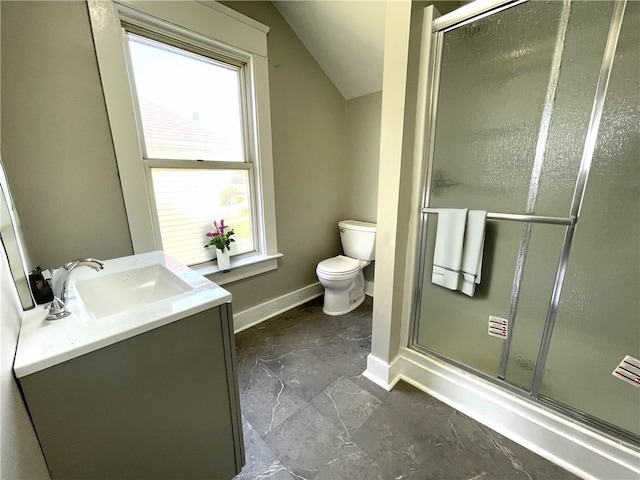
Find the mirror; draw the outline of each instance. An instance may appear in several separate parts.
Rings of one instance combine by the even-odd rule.
[[[0,159],[0,241],[1,241],[8,260],[8,264],[17,290],[23,310],[27,310],[35,307],[31,294],[28,280],[26,264],[20,234],[20,226],[17,214],[13,206],[6,175],[3,164]]]

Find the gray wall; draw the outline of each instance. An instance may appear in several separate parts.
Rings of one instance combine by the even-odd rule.
[[[4,249],[0,243],[0,393],[0,466],[0,479],[17,480],[49,479],[48,471],[34,430],[13,374],[13,362],[20,326],[22,311],[9,269]]]
[[[132,249],[85,2],[42,2],[3,2],[2,29],[2,153],[17,209],[24,225],[27,245],[35,266],[54,267],[80,255],[107,259],[132,254]],[[363,208],[350,211],[347,207],[354,199],[346,189],[352,176],[347,155],[347,103],[270,2],[229,2],[228,6],[271,27],[268,37],[278,246],[283,255],[278,270],[227,286],[234,296],[235,310],[240,311],[316,282],[315,267],[318,261],[341,252],[336,222],[350,215],[371,215]],[[370,171],[377,171],[377,156],[372,155]],[[371,189],[372,198],[362,203],[375,206],[375,189]]]
[[[346,164],[348,168],[349,187],[347,191],[346,208],[346,215],[353,219],[376,223],[378,179],[378,162],[380,150],[380,130],[382,91],[352,99],[347,102],[347,127]]]
[[[378,166],[380,151],[380,139],[382,96],[382,91],[347,100],[347,137],[345,166],[348,173],[348,183],[345,218],[377,223]],[[366,282],[374,282],[375,263],[372,263],[363,270]]]
[[[84,2],[2,2],[1,48],[2,100],[2,156],[17,209],[22,220],[28,249],[35,266],[56,267],[74,258],[85,256],[112,258],[133,253],[131,243],[89,24],[87,8]]]
[[[0,478],[15,480],[44,480],[50,478],[36,435],[13,373],[13,364],[22,317],[22,309],[16,288],[12,278],[3,244],[0,241],[0,406]],[[2,33],[4,34],[6,2],[0,2],[0,18],[2,22]],[[0,93],[2,90],[2,81],[0,81]],[[4,97],[0,95],[0,99],[4,101]]]

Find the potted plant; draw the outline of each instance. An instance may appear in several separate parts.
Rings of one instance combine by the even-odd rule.
[[[206,234],[210,239],[205,248],[212,246],[216,247],[216,256],[218,263],[218,267],[222,272],[226,272],[230,270],[230,257],[229,255],[231,242],[236,242],[232,237],[235,233],[234,230],[229,227],[225,224],[223,219],[222,218],[219,224],[215,219],[212,223],[214,230]]]

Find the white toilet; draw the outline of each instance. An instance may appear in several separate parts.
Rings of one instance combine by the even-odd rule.
[[[376,224],[351,220],[346,220],[338,223],[344,254],[321,261],[315,269],[320,282],[325,289],[323,312],[328,315],[336,316],[346,314],[361,305],[365,298],[363,268],[368,265],[375,257],[375,244]]]

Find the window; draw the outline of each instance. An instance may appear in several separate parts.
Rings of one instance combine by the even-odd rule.
[[[236,233],[232,251],[232,274],[218,274],[214,280],[223,283],[275,268],[278,255],[276,247],[266,50],[266,27],[214,2],[138,2],[134,8],[126,4],[89,0],[89,7],[98,60],[135,253],[159,249],[206,274],[217,274],[214,250],[204,248],[212,221],[223,219]]]
[[[140,125],[140,145],[156,213],[158,242],[166,253],[188,265],[195,265],[210,262],[214,249],[203,249],[213,218],[222,219],[234,229],[235,235],[231,251],[232,256],[256,251],[253,232],[251,154],[245,151],[247,122],[243,120],[245,81],[245,64],[218,59],[212,51],[206,56],[127,32],[132,93]]]

